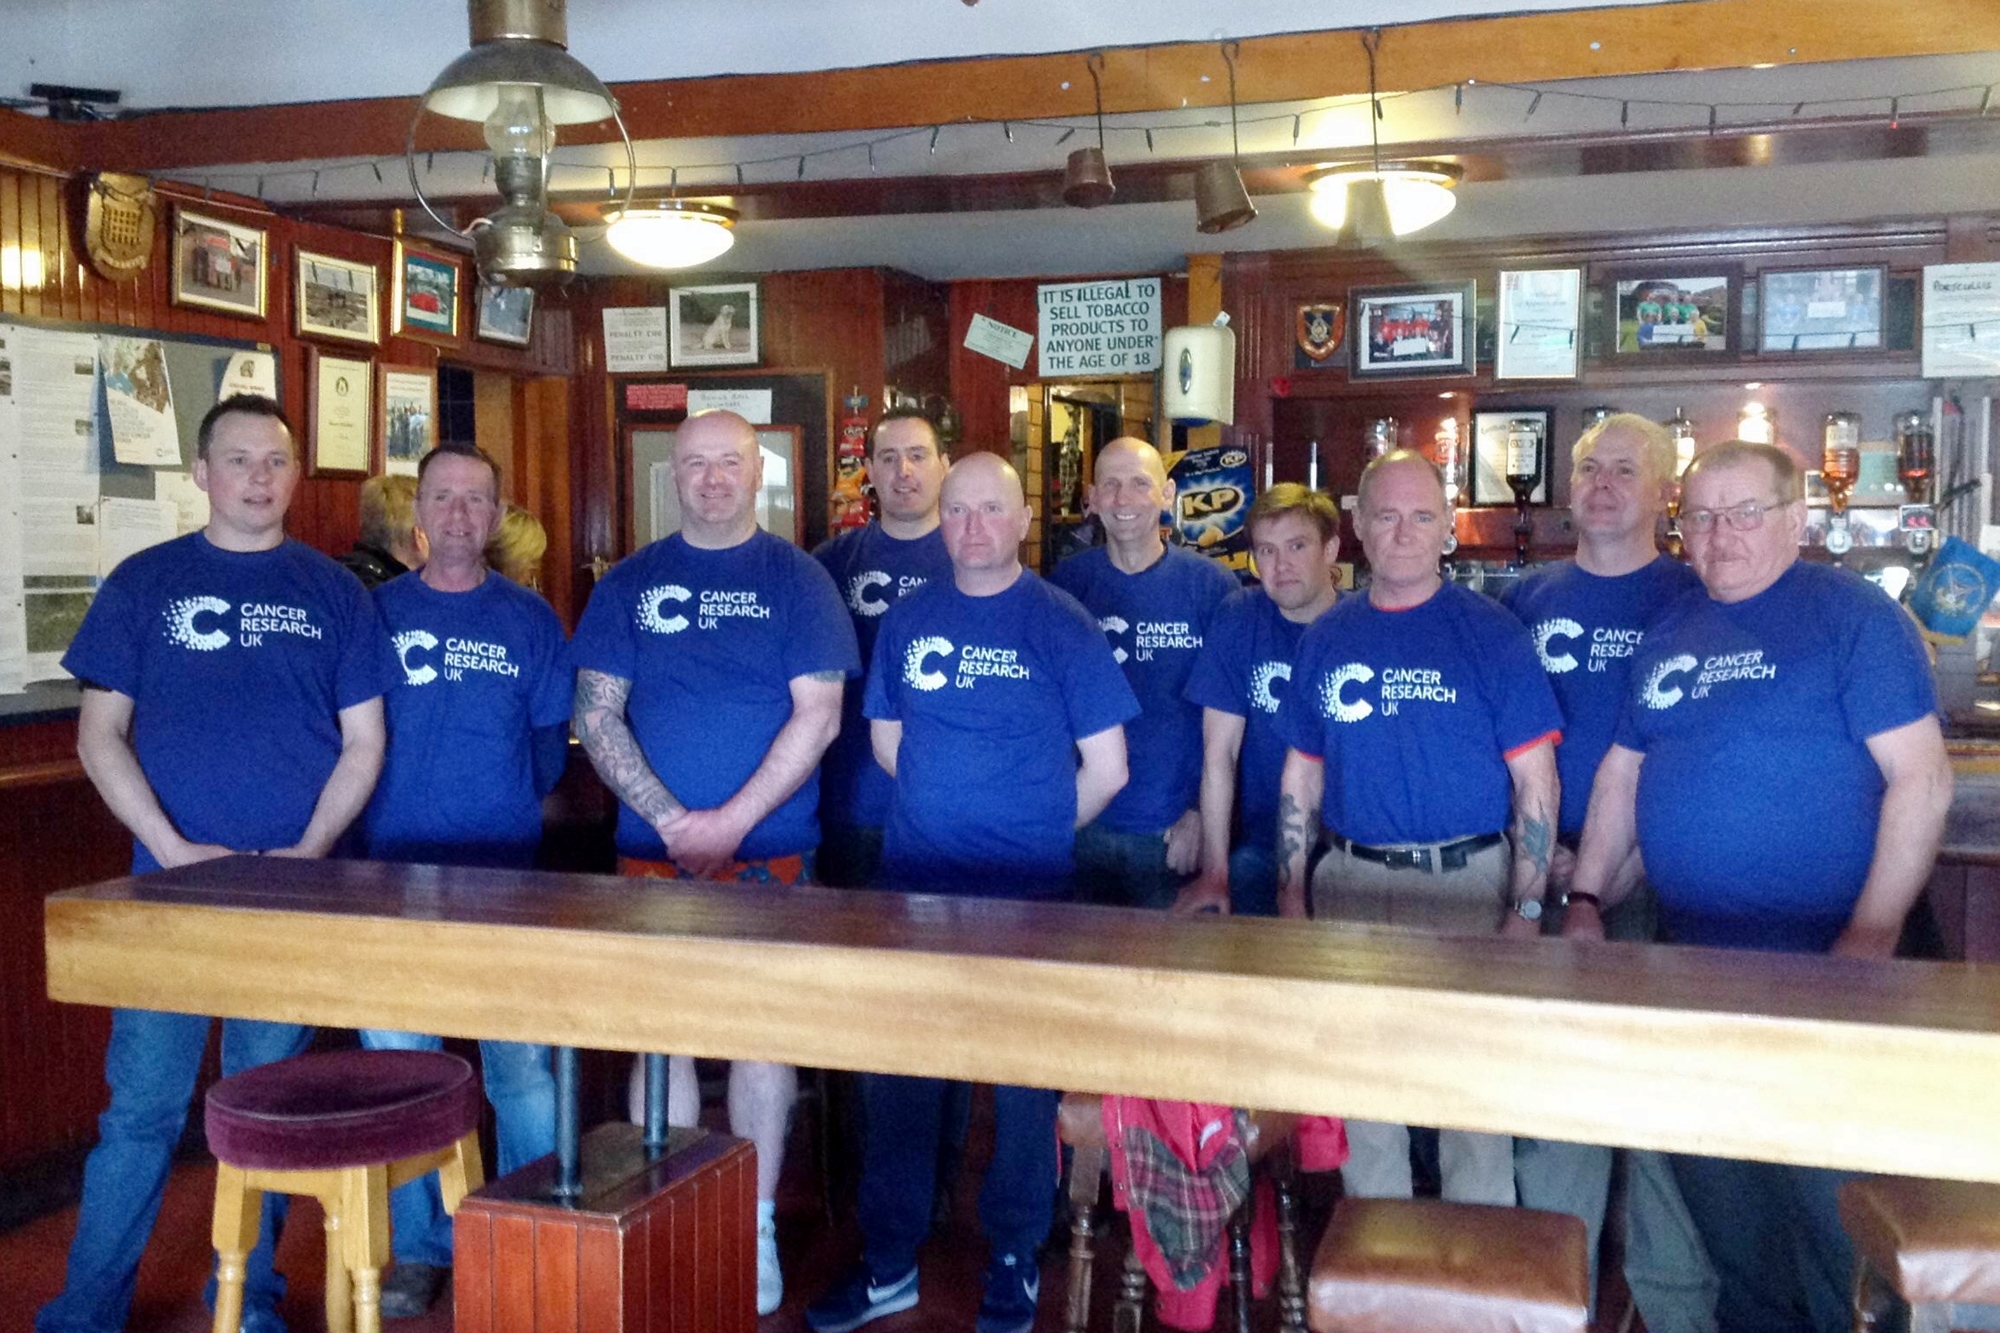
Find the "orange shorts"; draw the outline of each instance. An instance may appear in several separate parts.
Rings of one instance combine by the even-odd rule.
[[[771,884],[789,886],[812,881],[811,852],[761,860],[733,861],[718,875],[710,879],[750,884]],[[693,880],[698,878],[672,860],[648,860],[620,856],[618,864],[619,875],[626,877],[673,880]]]

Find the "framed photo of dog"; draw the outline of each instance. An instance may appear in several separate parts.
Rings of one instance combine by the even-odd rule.
[[[669,313],[669,342],[672,367],[755,365],[760,360],[758,287],[755,283],[670,288]]]

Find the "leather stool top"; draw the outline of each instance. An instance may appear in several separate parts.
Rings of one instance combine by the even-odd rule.
[[[216,1083],[207,1094],[205,1126],[210,1149],[219,1160],[247,1170],[331,1170],[388,1163],[442,1149],[477,1128],[483,1108],[479,1080],[467,1061],[445,1052],[344,1050],[295,1057],[255,1068]]]
[[[1860,1255],[1909,1303],[2000,1303],[2000,1185],[1878,1176],[1850,1182],[1840,1189],[1839,1204],[1843,1224]]]
[[[1569,1214],[1423,1200],[1341,1199],[1313,1263],[1309,1284],[1309,1326],[1321,1333],[1587,1333],[1589,1305],[1586,1231],[1581,1221]]]
[[[1103,1122],[1103,1099],[1100,1095],[1071,1092],[1063,1095],[1058,1107],[1058,1134],[1061,1142],[1072,1147],[1105,1147],[1107,1142]],[[1245,1150],[1251,1162],[1260,1161],[1273,1147],[1288,1141],[1300,1117],[1290,1113],[1253,1111],[1249,1114]]]

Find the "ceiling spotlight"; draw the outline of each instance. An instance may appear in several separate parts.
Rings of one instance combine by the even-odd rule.
[[[734,210],[711,203],[680,199],[670,199],[616,210],[607,215],[606,241],[622,256],[642,266],[659,269],[687,268],[711,261],[729,250],[734,242],[733,229],[740,215]]]
[[[1311,192],[1310,209],[1315,219],[1333,231],[1358,232],[1363,243],[1405,236],[1436,223],[1452,212],[1456,203],[1455,188],[1463,178],[1463,170],[1455,164],[1431,161],[1386,161],[1379,165],[1357,164],[1319,167],[1305,177]]]

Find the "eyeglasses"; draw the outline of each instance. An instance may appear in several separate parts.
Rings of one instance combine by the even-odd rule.
[[[1740,532],[1752,531],[1761,527],[1767,514],[1773,510],[1785,507],[1790,501],[1769,502],[1748,501],[1720,510],[1701,509],[1685,510],[1680,514],[1680,522],[1688,531],[1705,535],[1713,531],[1719,522],[1725,522],[1730,529]]]

